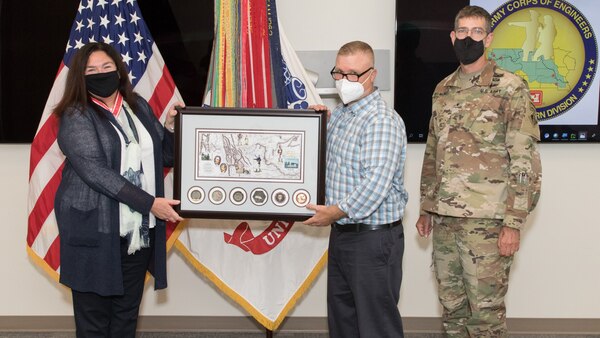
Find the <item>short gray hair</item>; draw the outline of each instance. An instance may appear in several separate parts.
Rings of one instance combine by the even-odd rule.
[[[372,47],[368,43],[361,41],[353,41],[345,44],[339,49],[338,54],[343,56],[346,55],[350,55],[354,54],[358,52],[363,53],[368,55],[374,63],[374,53]]]

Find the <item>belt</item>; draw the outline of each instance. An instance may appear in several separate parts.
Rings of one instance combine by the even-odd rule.
[[[401,225],[403,221],[399,220],[392,223],[382,224],[378,225],[374,225],[359,223],[342,224],[336,223],[332,223],[332,228],[333,228],[341,232],[360,232],[378,230],[385,229],[389,229]]]

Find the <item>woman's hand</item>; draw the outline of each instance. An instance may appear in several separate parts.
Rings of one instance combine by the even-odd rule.
[[[177,102],[173,104],[173,105],[169,110],[166,115],[164,125],[167,130],[174,133],[175,117],[177,113],[176,107],[184,108],[186,105],[182,102]]]
[[[177,213],[172,206],[177,205],[181,202],[177,200],[168,199],[160,197],[156,197],[152,206],[151,211],[154,216],[160,219],[171,222],[176,222],[184,220]]]

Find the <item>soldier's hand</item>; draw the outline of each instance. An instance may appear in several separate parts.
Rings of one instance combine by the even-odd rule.
[[[511,256],[515,254],[519,250],[520,242],[520,230],[516,229],[504,226],[503,226],[501,230],[499,235],[498,242],[499,252],[501,256]]]
[[[432,228],[431,219],[431,215],[421,215],[418,220],[416,224],[416,227],[418,232],[421,237],[427,237],[431,234]]]

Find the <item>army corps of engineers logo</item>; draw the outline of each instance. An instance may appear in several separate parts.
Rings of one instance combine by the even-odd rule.
[[[552,119],[564,113],[574,106],[585,94],[591,85],[595,74],[598,50],[595,36],[590,23],[576,7],[566,1],[552,0],[515,0],[506,2],[492,13],[492,28],[494,32],[494,39],[488,50],[488,56],[496,61],[499,66],[521,76],[528,82],[532,98],[540,121]]]

